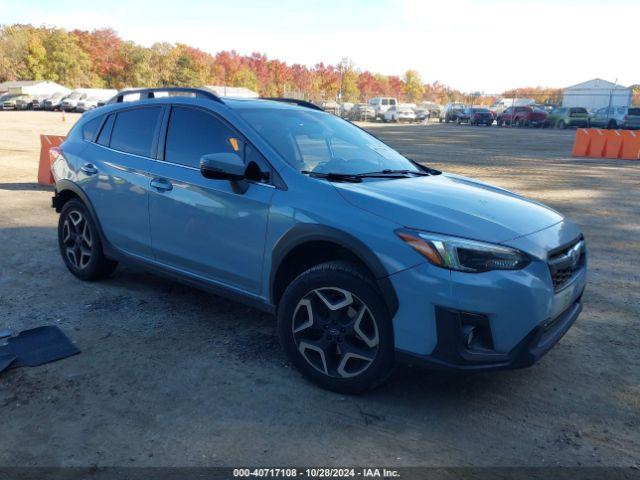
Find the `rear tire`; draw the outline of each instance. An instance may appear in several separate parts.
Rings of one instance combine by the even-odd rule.
[[[293,365],[308,379],[322,387],[339,393],[358,394],[375,387],[385,381],[393,370],[395,360],[393,331],[390,315],[379,291],[374,282],[366,272],[353,263],[342,261],[331,261],[316,266],[299,275],[285,290],[278,307],[278,331],[282,347]]]
[[[79,199],[72,199],[65,204],[60,214],[58,225],[58,239],[59,247],[64,263],[72,274],[81,280],[90,281],[105,278],[111,274],[117,266],[117,262],[107,259],[104,255],[98,230],[93,218],[84,204]]]

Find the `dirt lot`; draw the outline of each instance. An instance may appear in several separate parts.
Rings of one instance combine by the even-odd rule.
[[[572,217],[583,228],[590,250],[590,279],[582,315],[560,344],[531,369],[469,376],[436,374],[415,368],[400,368],[383,388],[362,397],[346,397],[316,389],[287,365],[279,349],[272,318],[249,308],[130,268],[120,268],[113,278],[101,283],[82,283],[66,272],[56,247],[56,215],[50,207],[51,190],[35,185],[40,133],[65,134],[76,117],[70,114],[63,124],[58,113],[0,112],[0,326],[16,331],[45,324],[59,324],[83,350],[80,355],[42,367],[12,370],[0,375],[0,465],[234,466],[239,465],[431,465],[435,466],[532,465],[637,465],[640,448],[640,271],[640,162],[570,159],[572,132],[448,126],[367,126],[406,155],[441,169],[472,176],[541,200]]]

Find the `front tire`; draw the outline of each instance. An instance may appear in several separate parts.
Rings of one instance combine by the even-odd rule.
[[[58,226],[58,239],[59,247],[64,263],[72,274],[81,280],[88,281],[101,279],[110,275],[117,266],[117,262],[107,259],[104,255],[97,227],[87,208],[80,200],[72,199],[65,204],[60,214]]]
[[[354,394],[361,393],[382,383],[392,372],[394,364],[394,340],[390,315],[378,289],[368,274],[356,265],[346,261],[332,261],[315,266],[298,276],[286,289],[281,299],[278,310],[278,332],[282,346],[291,362],[308,379],[324,388],[341,393]]]

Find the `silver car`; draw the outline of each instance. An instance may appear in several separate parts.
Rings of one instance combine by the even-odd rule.
[[[612,129],[640,129],[640,107],[605,107],[592,112],[589,116],[588,121],[589,127],[596,127]]]

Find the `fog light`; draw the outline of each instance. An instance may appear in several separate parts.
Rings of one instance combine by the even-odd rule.
[[[471,349],[475,335],[476,328],[475,326],[467,325],[463,325],[462,329],[465,345],[467,349]]]

